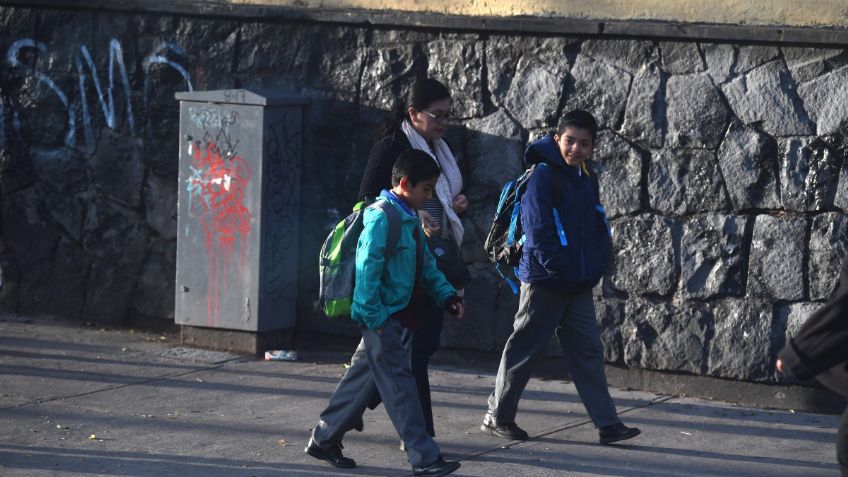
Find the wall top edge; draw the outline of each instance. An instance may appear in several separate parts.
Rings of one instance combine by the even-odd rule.
[[[573,35],[589,35],[601,37],[769,43],[830,46],[848,46],[848,13],[844,25],[817,25],[813,26],[732,24],[686,21],[627,20],[535,15],[509,15],[499,16],[451,14],[423,11],[352,8],[322,8],[298,6],[309,2],[301,0],[138,0],[0,0],[0,6],[35,8],[111,11],[118,12],[227,17],[253,21],[302,21],[336,23],[387,27],[458,30],[505,33],[527,33]],[[364,0],[357,3],[380,3],[375,0]],[[825,3],[830,0],[818,0]],[[383,2],[405,4],[401,2]]]

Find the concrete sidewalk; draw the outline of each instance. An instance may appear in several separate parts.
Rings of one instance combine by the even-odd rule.
[[[179,348],[174,336],[87,327],[46,320],[5,317],[0,320],[0,476],[94,475],[137,476],[404,476],[412,474],[396,435],[382,407],[365,415],[365,433],[351,432],[345,440],[345,453],[357,460],[359,468],[339,471],[306,455],[303,450],[310,429],[341,376],[350,352],[301,351],[299,362],[268,362],[221,353]],[[601,446],[571,383],[532,379],[524,396],[517,421],[535,437],[524,443],[509,443],[478,431],[494,381],[494,373],[435,366],[431,374],[438,441],[446,458],[463,461],[456,476],[837,476],[834,445],[837,416],[762,410],[688,398],[612,390],[624,423],[640,427],[644,434],[625,445]]]

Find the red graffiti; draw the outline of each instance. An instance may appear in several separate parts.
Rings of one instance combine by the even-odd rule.
[[[215,143],[208,143],[205,149],[193,144],[192,161],[192,175],[188,181],[189,195],[189,213],[198,219],[203,228],[208,262],[207,321],[211,327],[218,324],[219,303],[221,294],[226,292],[226,285],[233,257],[234,246],[238,246],[239,259],[237,265],[239,270],[243,269],[248,250],[247,238],[251,229],[251,212],[244,204],[245,191],[252,175],[250,167],[241,156],[223,157]]]

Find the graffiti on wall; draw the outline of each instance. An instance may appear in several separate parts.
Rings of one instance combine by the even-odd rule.
[[[118,126],[116,99],[116,90],[120,89],[124,99],[127,126],[132,137],[137,134],[136,110],[133,106],[132,92],[124,60],[123,48],[118,40],[111,39],[108,49],[108,70],[105,82],[101,77],[103,72],[98,71],[89,48],[82,44],[74,57],[80,108],[79,112],[73,98],[48,75],[22,60],[27,50],[35,50],[36,54],[46,56],[49,50],[47,45],[34,39],[26,38],[15,41],[6,52],[6,63],[10,68],[19,70],[33,78],[56,96],[64,107],[67,117],[64,139],[65,147],[78,148],[78,124],[82,124],[83,152],[91,155],[96,148],[93,130],[94,113],[89,109],[88,84],[93,86],[96,100],[105,124],[114,131]],[[188,92],[193,90],[189,73],[183,65],[168,56],[187,58],[185,50],[174,42],[161,42],[142,61],[144,76],[142,98],[144,112],[149,111],[149,99],[152,68],[157,65],[163,65],[174,70],[183,78]],[[12,108],[12,125],[16,133],[20,135],[21,122],[18,109]],[[5,146],[7,137],[4,124],[0,120],[0,147]]]
[[[231,128],[239,119],[236,113],[224,113],[216,108],[193,108],[188,114],[194,124],[205,135],[200,139],[187,136],[190,173],[185,181],[188,217],[197,221],[202,229],[207,260],[207,325],[218,326],[221,296],[227,293],[227,284],[234,265],[237,272],[244,268],[248,252],[248,237],[251,231],[251,213],[244,198],[252,176],[250,165],[237,153],[238,140],[234,139]],[[185,235],[189,236],[189,228],[186,224]]]
[[[299,115],[292,112],[286,112],[275,121],[271,122],[266,126],[265,141],[267,168],[267,184],[263,201],[264,221],[268,235],[265,240],[266,246],[262,260],[264,289],[266,294],[286,300],[296,300],[296,274],[287,273],[286,261],[295,259],[290,251],[296,246],[297,218],[299,198],[299,177],[291,171],[300,171],[300,138]]]

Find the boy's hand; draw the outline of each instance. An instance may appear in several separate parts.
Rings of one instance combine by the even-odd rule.
[[[458,214],[463,213],[468,207],[468,202],[467,197],[463,194],[458,194],[454,199],[452,204],[454,211]]]
[[[448,298],[445,302],[444,306],[446,311],[452,315],[458,318],[462,318],[464,314],[464,300],[460,297],[455,295]]]
[[[427,237],[432,237],[437,236],[440,230],[439,226],[435,220],[429,212],[423,210],[419,210],[418,213],[422,223],[422,227]]]
[[[785,372],[784,365],[784,364],[781,359],[777,359],[776,362],[776,367],[777,371],[782,373]]]

